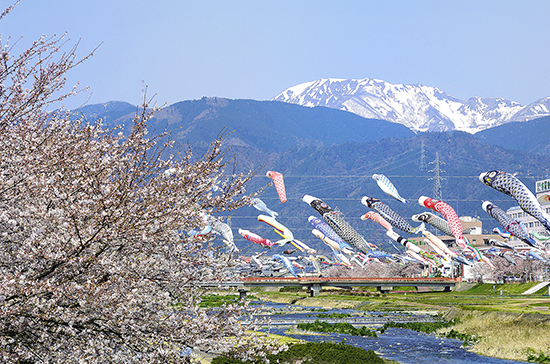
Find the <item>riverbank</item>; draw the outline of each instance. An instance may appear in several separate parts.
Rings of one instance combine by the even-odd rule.
[[[468,350],[481,355],[512,360],[526,360],[529,351],[550,356],[550,297],[541,295],[523,296],[518,294],[529,286],[511,285],[498,286],[486,285],[479,285],[466,292],[442,292],[420,293],[409,291],[396,292],[383,295],[373,291],[322,290],[319,296],[311,297],[305,292],[300,291],[288,292],[266,291],[253,294],[268,301],[304,306],[324,308],[346,308],[369,311],[405,312],[412,314],[424,314],[439,315],[445,319],[459,318],[459,323],[445,330],[440,330],[439,334],[443,335],[452,329],[460,333],[479,338],[478,341],[468,346]]]
[[[469,350],[482,355],[517,360],[525,360],[529,350],[550,356],[550,315],[511,312],[485,311],[467,311],[452,307],[442,318],[449,319],[459,318],[460,323],[451,327],[458,332],[476,335],[480,340],[470,345]],[[439,334],[444,334],[452,329],[439,330]]]

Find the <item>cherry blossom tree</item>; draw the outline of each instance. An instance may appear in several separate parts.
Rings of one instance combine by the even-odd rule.
[[[172,144],[159,142],[165,135],[153,137],[148,134],[147,123],[155,109],[147,104],[136,112],[131,132],[125,136],[117,129],[104,128],[100,121],[88,123],[66,111],[48,112],[46,107],[73,94],[76,89],[64,94],[65,74],[85,59],[76,59],[76,47],[68,47],[64,37],[40,38],[18,55],[14,53],[16,43],[2,38],[0,44],[0,361],[20,363],[187,362],[190,348],[213,352],[231,352],[245,357],[274,349],[272,343],[245,332],[248,328],[238,320],[252,311],[245,303],[231,304],[211,311],[199,308],[202,294],[201,281],[230,279],[231,257],[224,248],[216,248],[211,240],[189,240],[185,231],[201,225],[200,215],[234,210],[246,204],[245,184],[252,174],[234,174],[222,148],[223,133],[204,156],[193,163],[190,149],[183,155],[169,154]]]
[[[540,261],[518,256],[512,256],[516,264],[514,265],[502,257],[498,256],[490,258],[495,268],[491,268],[486,264],[482,262],[475,263],[472,269],[472,272],[475,280],[480,281],[486,280],[503,281],[507,278],[511,277],[515,277],[523,282],[531,281],[544,274],[548,269],[548,264]]]
[[[346,267],[338,266],[331,267],[325,274],[330,277],[378,277],[382,278],[397,277],[413,277],[420,276],[422,271],[422,265],[415,263],[408,263],[402,266],[397,264],[391,264],[375,262],[370,262],[361,267],[354,263],[354,269],[352,270]]]

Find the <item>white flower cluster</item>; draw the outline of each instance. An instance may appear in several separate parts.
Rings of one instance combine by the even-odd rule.
[[[180,232],[195,227],[202,214],[235,209],[245,204],[244,193],[248,175],[225,175],[223,155],[220,146],[223,138],[214,141],[210,152],[198,162],[191,164],[189,156],[176,160],[155,143],[159,138],[147,136],[147,121],[152,115],[147,111],[137,114],[131,132],[126,137],[117,130],[104,129],[100,122],[89,124],[63,113],[46,113],[44,109],[64,84],[64,73],[75,65],[74,50],[58,55],[63,38],[40,38],[20,56],[11,56],[1,42],[0,91],[0,362],[89,363],[156,363],[189,361],[189,348],[217,352],[233,351],[248,357],[277,348],[266,341],[247,335],[238,318],[253,311],[246,305],[238,304],[224,306],[215,310],[205,310],[198,307],[204,291],[199,284],[203,279],[227,279],[228,261],[207,241],[190,240]]]

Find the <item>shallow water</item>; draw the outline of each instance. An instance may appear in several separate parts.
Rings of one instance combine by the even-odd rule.
[[[271,330],[272,333],[283,335],[306,341],[323,341],[342,342],[369,350],[373,350],[383,358],[394,360],[404,364],[433,363],[462,363],[509,364],[526,363],[526,362],[507,360],[482,356],[469,352],[462,347],[462,342],[458,340],[439,338],[432,335],[416,332],[411,330],[390,328],[383,334],[379,334],[379,338],[370,338],[337,334],[329,334],[328,336],[306,335],[289,335],[284,333],[285,329],[279,329]]]
[[[379,334],[377,338],[371,338],[337,334],[310,335],[288,334],[284,332],[291,326],[273,325],[270,329],[271,333],[287,336],[306,341],[324,341],[341,342],[377,352],[383,358],[394,360],[404,364],[433,363],[447,363],[460,364],[472,363],[495,364],[515,364],[527,362],[500,359],[482,356],[469,352],[462,347],[462,340],[440,338],[433,335],[421,333],[406,329],[388,328],[384,334]],[[287,319],[292,320],[315,319],[320,310],[315,308],[304,308],[304,312],[298,311],[270,316],[275,320]],[[368,312],[337,309],[321,312],[326,314],[335,313],[349,313],[360,315],[365,313],[375,317],[382,315],[389,318],[409,316],[403,313],[393,312]],[[296,306],[272,303],[267,303],[266,306],[277,310],[289,310],[296,309]],[[414,316],[414,318],[421,317],[427,317],[427,315]]]

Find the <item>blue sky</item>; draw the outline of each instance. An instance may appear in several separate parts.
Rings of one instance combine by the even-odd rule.
[[[40,36],[66,33],[73,42],[80,40],[79,54],[83,55],[101,44],[92,58],[71,72],[69,82],[91,87],[91,93],[66,103],[71,108],[88,98],[90,104],[116,100],[137,104],[140,100],[142,79],[161,104],[210,96],[267,100],[290,86],[322,78],[378,78],[392,83],[421,84],[436,87],[462,100],[472,96],[502,97],[526,104],[550,95],[550,1],[434,1],[261,1],[105,0],[83,1],[49,0],[22,0],[12,13],[0,22],[1,39],[24,37],[20,42],[20,48]],[[2,8],[14,2],[1,0]]]

